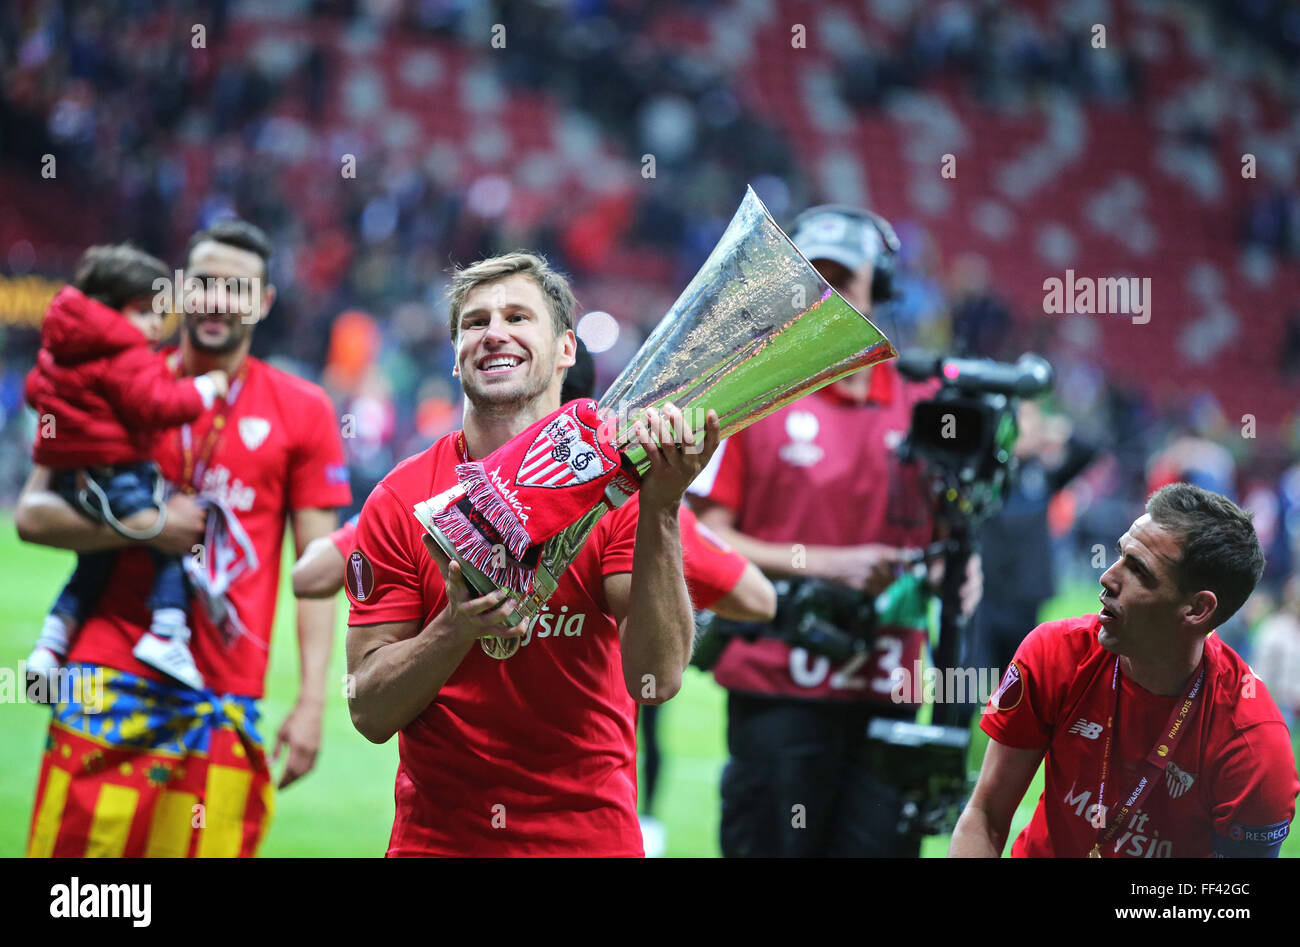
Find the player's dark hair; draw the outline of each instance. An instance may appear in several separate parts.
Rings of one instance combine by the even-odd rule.
[[[1225,497],[1187,483],[1175,483],[1163,487],[1150,497],[1145,509],[1155,523],[1174,534],[1181,544],[1181,556],[1174,569],[1174,576],[1181,592],[1188,595],[1205,589],[1213,592],[1218,602],[1213,618],[1214,627],[1222,626],[1248,599],[1263,572],[1265,560],[1250,514]]]
[[[261,258],[263,266],[262,277],[266,278],[269,274],[269,260],[272,254],[272,244],[264,231],[255,225],[241,219],[227,219],[218,222],[192,235],[187,244],[186,253],[187,261],[194,248],[203,241],[213,241],[253,253]]]
[[[164,263],[151,255],[127,243],[120,244],[91,246],[83,254],[78,262],[72,285],[87,296],[111,308],[120,310],[132,301],[155,296],[155,281],[170,278],[171,274]]]
[[[567,369],[562,385],[560,397],[561,405],[577,399],[594,397],[595,381],[595,370],[594,361],[583,341],[577,337],[574,364]]]

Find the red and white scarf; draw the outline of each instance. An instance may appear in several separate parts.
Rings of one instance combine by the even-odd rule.
[[[575,400],[534,424],[482,460],[461,462],[455,469],[464,495],[454,500],[432,518],[434,523],[451,542],[460,556],[499,585],[525,594],[531,591],[541,545],[602,501],[606,488],[620,471],[621,453],[607,440],[608,424],[603,430],[592,399]]]

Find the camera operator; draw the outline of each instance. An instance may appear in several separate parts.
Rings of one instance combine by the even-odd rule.
[[[1014,448],[1019,464],[1005,501],[994,515],[981,525],[980,541],[983,563],[991,575],[1017,576],[1016,581],[991,585],[985,592],[966,640],[964,666],[1005,670],[1024,637],[1037,625],[1040,608],[1056,594],[1053,552],[1047,512],[1052,499],[1091,463],[1099,451],[1095,445],[1074,433],[1067,417],[1046,415],[1038,403],[1027,399],[1018,406],[1019,435]]]
[[[937,384],[906,382],[888,361],[830,385],[763,419],[728,439],[690,489],[701,522],[773,578],[829,581],[871,599],[894,582],[906,550],[927,545],[935,536],[930,497],[917,464],[901,464],[895,449],[907,434],[913,405],[934,393]],[[716,680],[728,690],[728,763],[722,778],[721,848],[725,856],[918,856],[920,835],[899,835],[900,794],[867,765],[867,726],[875,714],[911,720],[916,708],[891,703],[891,671],[912,661],[906,651],[868,648],[840,662],[786,642],[771,625],[756,640],[730,639],[713,666]],[[830,284],[863,313],[892,296],[891,277],[898,241],[887,220],[856,208],[831,204],[806,211],[795,220],[791,239]],[[975,559],[962,599],[968,613],[978,596],[978,564]]]

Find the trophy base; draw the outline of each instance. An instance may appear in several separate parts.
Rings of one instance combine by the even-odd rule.
[[[417,518],[450,561],[457,562],[472,593],[479,597],[486,595],[501,588],[490,578],[458,554],[453,544],[433,522],[433,517],[444,508],[445,504],[437,505],[437,501],[441,500],[445,495],[415,505],[414,511]],[[511,626],[533,618],[520,605],[517,599],[511,598],[515,606],[510,614],[509,621]],[[494,636],[483,636],[497,640]]]

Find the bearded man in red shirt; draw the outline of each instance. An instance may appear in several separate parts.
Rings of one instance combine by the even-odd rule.
[[[352,605],[346,655],[355,690],[350,702],[354,726],[378,744],[399,735],[396,811],[388,855],[548,855],[640,856],[644,851],[636,812],[635,705],[663,703],[679,690],[695,632],[683,570],[679,506],[686,487],[715,451],[720,434],[716,412],[709,411],[705,432],[691,432],[671,404],[636,425],[636,437],[652,461],[639,492],[639,511],[630,503],[601,519],[537,619],[506,628],[510,608],[503,589],[482,597],[470,592],[458,565],[447,561],[411,512],[415,505],[457,484],[456,465],[485,457],[558,408],[563,376],[574,361],[573,295],[565,279],[533,254],[512,253],[455,272],[449,312],[457,375],[466,391],[464,427],[398,465],[373,491],[363,508],[344,581]],[[520,639],[517,649],[488,648],[479,638]]]
[[[68,667],[83,685],[56,704],[37,790],[28,850],[31,856],[254,856],[275,806],[272,780],[258,728],[258,700],[263,693],[285,527],[291,524],[298,552],[335,528],[337,508],[351,502],[341,438],[331,401],[321,388],[249,356],[253,330],[272,307],[276,291],[267,278],[271,245],[262,230],[242,221],[223,221],[193,236],[187,253],[185,310],[180,346],[167,356],[178,378],[221,369],[230,377],[229,391],[196,419],[160,441],[153,455],[163,474],[178,490],[167,502],[167,522],[149,546],[203,564],[190,575],[210,579],[204,594],[192,597],[193,649],[202,689],[176,683],[138,660],[132,651],[151,625],[147,602],[155,568],[149,550],[82,516],[49,489],[49,469],[36,467],[14,515],[21,539],[85,553],[120,548],[108,584],[68,654]],[[332,603],[307,601],[296,604],[302,679],[297,703],[278,731],[271,762],[289,750],[279,785],[282,789],[311,770],[320,744],[326,673],[335,629]]]
[[[1213,632],[1245,603],[1264,569],[1264,556],[1249,516],[1225,497],[1183,482],[1161,488],[1117,544],[1118,560],[1101,576],[1100,613],[1041,624],[1026,637],[980,722],[990,739],[975,790],[952,835],[950,856],[998,856],[1005,845],[1012,816],[1045,756],[1045,789],[1030,823],[1013,843],[1012,856],[1117,858],[1276,857],[1289,830],[1299,786],[1288,730],[1271,695],[1247,664]]]

